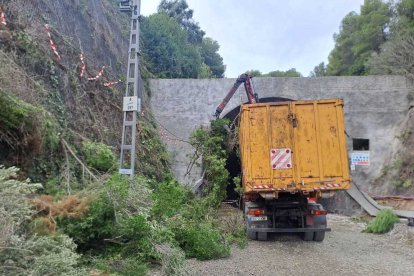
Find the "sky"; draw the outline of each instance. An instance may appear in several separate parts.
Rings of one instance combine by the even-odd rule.
[[[258,70],[263,73],[278,70],[287,70],[294,67],[304,76],[308,76],[315,66],[322,62],[327,63],[329,54],[334,47],[333,34],[339,32],[340,24],[345,15],[352,11],[359,12],[364,0],[260,0],[253,1],[241,0],[187,0],[190,9],[194,10],[193,18],[206,33],[206,36],[216,40],[220,46],[219,54],[223,57],[226,68],[225,77],[234,78],[249,70]],[[157,7],[160,1],[156,0],[141,0],[141,14],[147,16],[157,11]]]

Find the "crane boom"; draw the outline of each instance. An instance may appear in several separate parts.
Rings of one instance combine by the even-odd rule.
[[[249,73],[244,73],[239,76],[234,84],[226,96],[217,108],[215,113],[215,117],[218,118],[225,107],[229,101],[233,96],[241,84],[244,83],[244,88],[245,86],[246,93],[248,100],[248,102],[252,104],[257,102],[258,101],[257,96],[257,94],[255,94],[254,89],[252,82],[252,77]]]

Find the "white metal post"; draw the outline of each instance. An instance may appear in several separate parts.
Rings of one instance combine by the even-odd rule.
[[[138,92],[140,76],[139,71],[139,26],[140,8],[141,0],[133,0],[131,1],[119,1],[121,11],[127,11],[128,4],[132,13],[131,19],[130,40],[128,55],[128,64],[126,89],[123,101],[123,108],[124,116],[123,120],[122,139],[120,158],[120,174],[130,175],[131,179],[135,173],[136,138],[137,116],[137,112],[141,112],[141,99]],[[127,153],[131,154],[128,159]]]

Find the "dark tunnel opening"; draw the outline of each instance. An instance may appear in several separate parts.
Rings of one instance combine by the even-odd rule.
[[[241,177],[241,161],[239,155],[239,147],[238,142],[231,150],[228,156],[226,163],[226,169],[228,170],[229,174],[228,184],[226,188],[227,196],[225,200],[237,204],[239,199],[239,195],[236,191],[236,186],[234,182],[234,177]],[[238,119],[240,111],[240,106],[237,106],[226,114],[223,118],[226,118],[230,120],[230,125],[232,129],[230,130],[234,130],[234,128],[238,127],[239,122]],[[260,99],[260,103],[278,102],[291,101],[295,101],[289,98],[277,97],[269,97]]]

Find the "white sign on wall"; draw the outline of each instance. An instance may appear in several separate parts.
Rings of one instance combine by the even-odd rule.
[[[136,111],[140,112],[141,110],[141,103],[140,99],[136,96],[129,96],[123,98],[123,111]]]
[[[369,151],[361,151],[359,152],[353,152],[351,156],[351,166],[354,165],[354,166],[356,165],[369,166],[370,164],[370,160]]]

